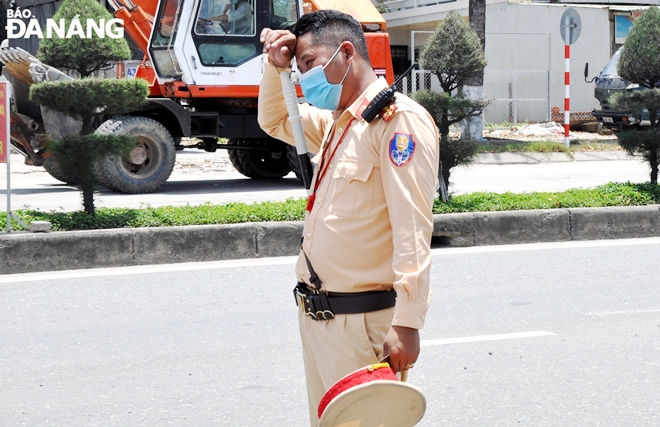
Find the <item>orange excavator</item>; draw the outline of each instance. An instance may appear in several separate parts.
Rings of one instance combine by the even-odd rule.
[[[263,69],[262,46],[259,39],[262,28],[291,29],[301,14],[320,9],[336,9],[352,15],[363,25],[373,69],[391,84],[394,79],[389,40],[384,19],[369,0],[312,0],[304,3],[300,0],[107,0],[115,11],[115,16],[123,20],[125,30],[144,53],[144,59],[137,69],[136,78],[143,78],[150,83],[150,97],[147,106],[126,116],[113,117],[99,126],[96,133],[113,134],[130,134],[137,137],[138,146],[127,158],[109,158],[97,163],[98,180],[105,186],[121,192],[136,193],[153,191],[167,180],[173,170],[176,150],[194,148],[212,151],[227,149],[233,166],[243,175],[256,179],[279,179],[292,171],[299,173],[295,149],[266,135],[257,124],[257,97]],[[181,138],[194,138],[196,145],[182,145]],[[15,143],[25,149],[31,145]]]

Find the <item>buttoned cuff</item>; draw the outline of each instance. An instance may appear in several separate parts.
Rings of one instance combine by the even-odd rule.
[[[426,313],[428,309],[428,304],[422,304],[411,301],[401,301],[397,300],[394,309],[394,316],[392,322],[392,326],[397,326],[408,327],[414,329],[422,329],[424,325]]]

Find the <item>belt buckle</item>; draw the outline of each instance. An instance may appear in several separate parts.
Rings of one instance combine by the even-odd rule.
[[[310,300],[310,295],[300,291],[297,286],[294,291],[296,302],[302,313],[308,316],[314,320],[319,320],[313,310],[313,306]]]

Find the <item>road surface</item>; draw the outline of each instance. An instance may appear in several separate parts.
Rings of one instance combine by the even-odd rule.
[[[0,426],[233,426],[304,427],[307,414],[294,302],[291,294],[294,261],[293,257],[0,276]],[[465,248],[448,248],[433,250],[433,301],[422,336],[422,355],[408,379],[424,391],[428,404],[426,416],[418,426],[660,426],[660,299],[656,266],[660,253],[660,238],[649,239]]]

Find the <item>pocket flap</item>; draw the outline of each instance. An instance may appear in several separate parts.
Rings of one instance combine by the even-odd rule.
[[[335,178],[342,178],[348,181],[349,183],[355,180],[363,182],[367,181],[373,169],[373,163],[361,160],[340,160],[338,163],[333,176]]]

